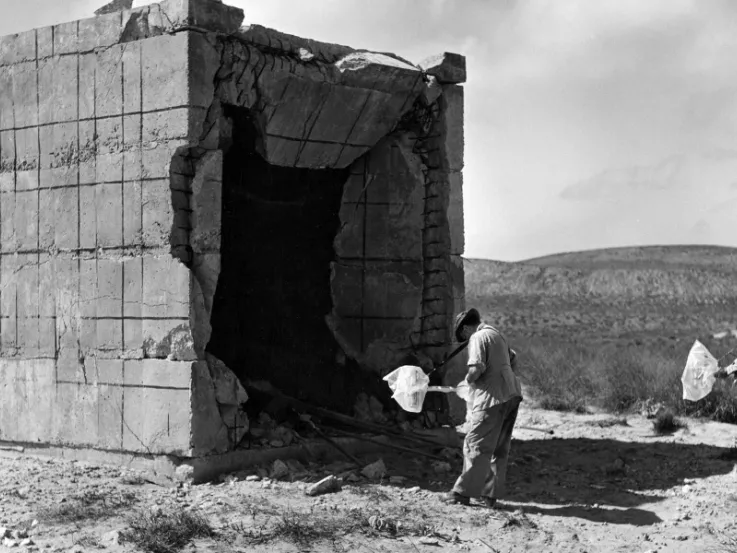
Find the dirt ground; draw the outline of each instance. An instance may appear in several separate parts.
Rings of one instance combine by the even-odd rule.
[[[553,428],[555,435],[521,429],[516,432],[509,477],[509,497],[494,511],[481,506],[445,506],[439,500],[458,474],[460,458],[451,459],[451,468],[427,459],[389,453],[361,458],[367,464],[382,457],[388,473],[381,481],[371,481],[342,462],[291,467],[291,472],[284,480],[258,479],[255,469],[224,477],[222,482],[199,485],[147,481],[146,475],[128,470],[47,459],[0,459],[0,532],[12,535],[0,543],[0,551],[136,551],[136,546],[125,539],[132,515],[145,513],[151,521],[182,513],[202,513],[211,527],[210,537],[197,537],[183,551],[323,552],[452,551],[487,552],[651,552],[737,551],[724,543],[737,537],[737,430],[734,425],[688,420],[688,427],[664,438],[653,434],[651,421],[641,416],[626,417],[626,422],[605,414],[583,415],[536,410],[524,404],[517,425]],[[304,488],[328,474],[343,474],[343,490],[317,497],[306,496]],[[28,532],[32,545],[18,545]]]

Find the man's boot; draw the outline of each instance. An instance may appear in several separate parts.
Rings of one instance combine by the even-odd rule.
[[[470,505],[470,498],[461,494],[452,491],[447,494],[441,499],[442,502],[448,504],[460,504],[466,506]]]

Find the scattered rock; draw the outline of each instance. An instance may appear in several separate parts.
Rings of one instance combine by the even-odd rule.
[[[418,540],[420,544],[427,545],[440,546],[439,541],[438,539],[425,536],[426,537],[422,537]]]
[[[28,532],[25,530],[14,530],[12,533],[12,537],[17,540],[22,540],[28,537]]]
[[[34,545],[34,541],[30,538],[25,538],[20,542],[20,546],[25,547],[33,546]]]
[[[306,495],[313,496],[336,492],[341,490],[341,483],[339,479],[332,475],[330,475],[307,488]]]
[[[245,480],[248,482],[256,482],[261,480],[263,478],[259,475],[248,475]]]
[[[282,442],[283,446],[287,446],[291,445],[294,441],[294,434],[292,430],[284,426],[277,426],[271,433],[272,438],[272,442],[277,441]]]
[[[445,448],[441,450],[440,455],[445,458],[449,460],[462,458],[462,454],[459,450],[451,448]]]
[[[356,474],[352,472],[345,478],[346,481],[351,482],[356,482],[360,481],[360,479]]]
[[[285,443],[281,440],[276,439],[268,441],[271,447],[278,448],[284,447]]]
[[[437,473],[442,473],[449,472],[453,469],[449,462],[436,461],[431,464],[433,470]]]
[[[257,417],[257,421],[259,425],[265,428],[271,428],[276,426],[274,421],[269,414],[265,412],[261,412]]]
[[[2,542],[3,546],[9,548],[13,548],[18,546],[18,542],[14,540],[9,538],[5,538]]]
[[[296,474],[300,474],[308,472],[305,466],[299,461],[295,459],[288,459],[286,463],[291,473]]]
[[[108,545],[116,545],[120,544],[120,531],[114,530],[101,535],[101,542]]]
[[[271,474],[270,475],[272,479],[278,479],[286,477],[289,473],[289,468],[284,462],[280,460],[275,460],[272,466]]]
[[[194,467],[187,465],[181,465],[176,468],[175,473],[175,478],[180,481],[192,481],[194,472]]]
[[[8,528],[4,527],[0,527],[0,540],[10,536],[10,532]]]
[[[384,463],[383,459],[379,459],[379,460],[364,467],[361,473],[368,478],[373,480],[377,480],[382,478],[386,475],[387,469]]]
[[[390,484],[401,484],[405,482],[406,478],[407,477],[401,476],[391,476],[389,479]]]

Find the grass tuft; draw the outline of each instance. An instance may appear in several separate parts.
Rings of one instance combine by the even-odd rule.
[[[121,533],[121,541],[132,543],[140,549],[148,553],[175,553],[183,548],[196,538],[202,538],[213,537],[215,533],[206,518],[199,513],[184,511],[162,511],[158,512],[146,511],[140,511],[132,516],[128,523],[130,527]]]
[[[563,411],[586,412],[586,407],[595,406],[616,413],[634,412],[642,404],[659,404],[671,406],[677,415],[709,418],[719,422],[737,423],[737,387],[728,379],[718,380],[710,394],[699,402],[689,402],[682,399],[681,376],[689,350],[666,347],[630,347],[580,342],[575,344],[540,339],[519,345],[521,362],[519,372],[520,377],[542,408]]]
[[[124,492],[120,493],[100,492],[85,492],[85,493],[72,497],[62,503],[41,509],[37,514],[38,520],[50,523],[59,523],[63,524],[74,523],[89,520],[100,520],[112,517],[118,514],[120,510],[129,507],[137,501],[135,494]]]
[[[656,434],[662,435],[669,434],[686,427],[685,423],[679,420],[671,409],[661,409],[655,416],[654,420],[652,421],[654,430],[655,430]]]

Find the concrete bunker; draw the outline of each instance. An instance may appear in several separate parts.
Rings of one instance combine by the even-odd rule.
[[[301,399],[351,413],[385,391],[379,376],[408,360],[427,365],[440,362],[450,347],[452,316],[463,306],[463,221],[462,202],[464,58],[447,53],[417,65],[395,56],[303,39],[254,25],[242,28],[243,12],[215,0],[171,0],[0,38],[0,200],[2,228],[0,275],[0,440],[30,447],[63,447],[121,459],[187,460],[220,458],[242,449],[257,402],[245,391],[249,381],[262,379]]]

